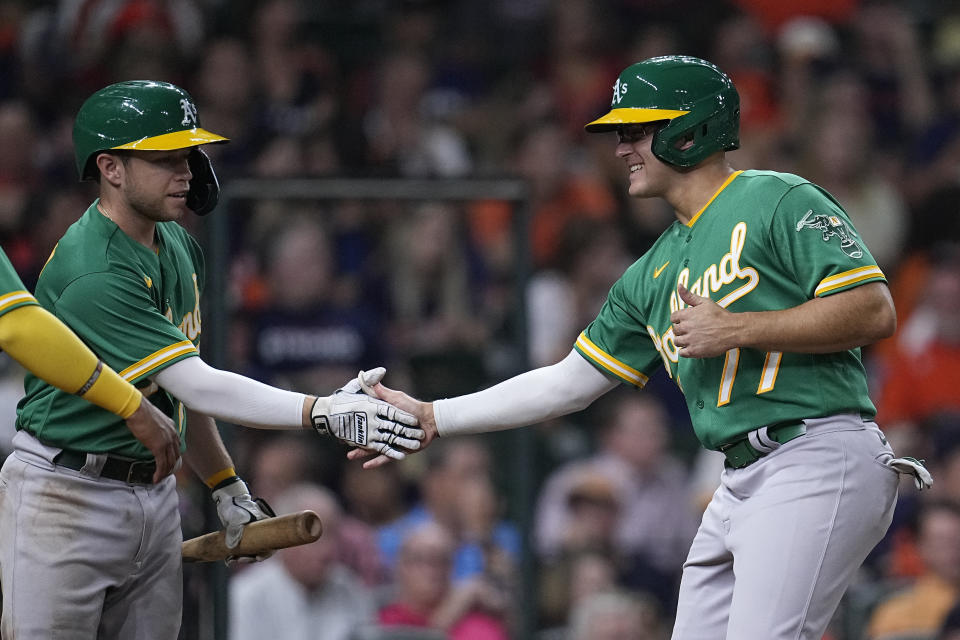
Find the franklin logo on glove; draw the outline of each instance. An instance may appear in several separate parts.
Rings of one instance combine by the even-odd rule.
[[[356,442],[364,446],[367,442],[366,415],[358,412],[354,414],[354,418],[356,429]]]

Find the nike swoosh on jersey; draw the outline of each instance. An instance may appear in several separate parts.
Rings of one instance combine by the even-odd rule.
[[[656,279],[660,276],[664,269],[669,265],[670,261],[669,260],[665,263],[659,268],[654,270],[653,278]]]

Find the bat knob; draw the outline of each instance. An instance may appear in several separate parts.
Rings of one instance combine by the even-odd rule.
[[[321,520],[318,514],[312,511],[306,511],[300,522],[305,537],[315,540],[321,537],[323,529]]]

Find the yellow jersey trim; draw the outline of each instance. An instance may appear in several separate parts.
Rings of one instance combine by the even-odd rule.
[[[815,295],[819,296],[844,287],[873,279],[886,279],[879,266],[874,265],[862,267],[838,274],[833,275],[823,279],[815,289]]]
[[[585,333],[581,333],[577,339],[576,344],[588,357],[605,369],[620,378],[638,387],[644,387],[648,380],[648,377],[642,373],[636,370],[606,353],[586,337]]]
[[[708,201],[686,224],[686,226],[691,227],[715,199],[733,180],[743,172],[741,169],[733,173],[727,178],[716,192]]]
[[[24,303],[39,304],[32,294],[24,290],[12,292],[0,297],[0,313],[2,313],[11,307],[15,305]]]
[[[144,375],[154,370],[173,359],[192,352],[197,353],[199,352],[192,342],[186,340],[166,347],[157,351],[120,372],[120,376],[126,380],[131,381]]]

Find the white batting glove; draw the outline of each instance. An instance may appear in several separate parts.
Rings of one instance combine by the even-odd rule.
[[[258,520],[262,520],[275,515],[269,505],[262,499],[255,499],[250,495],[248,487],[237,475],[231,481],[212,492],[219,518],[225,530],[225,543],[228,548],[235,548],[241,541],[245,525]],[[259,556],[232,556],[226,559],[228,566],[236,562],[247,562],[262,561],[273,553]]]
[[[924,465],[924,461],[908,456],[902,457],[889,460],[886,464],[903,475],[909,475],[913,478],[916,488],[920,490],[931,487],[933,483],[933,478]]]
[[[366,372],[361,371],[356,378],[351,380],[332,395],[318,398],[311,410],[312,424],[319,434],[331,436],[350,446],[360,447],[377,452],[397,460],[404,459],[407,450],[412,451],[420,448],[425,432],[418,427],[418,421],[414,416],[370,395],[363,393],[364,389],[371,390],[382,378],[386,371],[382,366]]]

